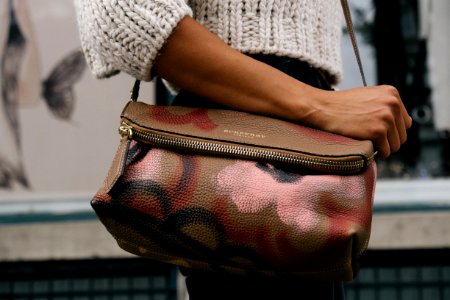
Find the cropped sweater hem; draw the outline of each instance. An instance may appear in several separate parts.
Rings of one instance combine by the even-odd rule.
[[[302,60],[321,70],[328,75],[331,84],[337,84],[342,78],[342,66],[340,50],[341,28],[341,13],[339,1],[335,0],[240,0],[151,0],[75,0],[82,47],[87,61],[94,75],[99,78],[109,77],[123,71],[138,79],[147,81],[151,80],[151,71],[158,54],[173,31],[184,17],[191,16],[211,32],[215,34],[231,47],[243,53],[251,53],[270,54]]]

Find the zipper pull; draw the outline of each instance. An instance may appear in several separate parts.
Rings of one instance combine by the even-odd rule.
[[[132,139],[133,135],[133,128],[131,126],[124,122],[121,122],[121,125],[119,127],[119,134],[124,138]]]

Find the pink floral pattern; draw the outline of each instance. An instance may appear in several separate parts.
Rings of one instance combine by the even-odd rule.
[[[321,214],[322,201],[324,198],[333,203],[339,211],[345,211],[352,208],[347,207],[348,203],[363,203],[366,198],[365,192],[356,176],[345,176],[325,175],[319,176],[299,176],[295,182],[280,182],[269,173],[260,168],[255,167],[256,162],[244,161],[236,161],[236,163],[225,168],[218,174],[217,181],[220,191],[229,197],[241,212],[248,213],[256,213],[269,206],[274,204],[278,216],[285,224],[297,226],[302,231],[312,231],[325,217],[326,211]]]
[[[209,118],[207,109],[194,109],[190,112],[183,115],[179,115],[171,113],[169,108],[164,106],[153,106],[150,110],[151,117],[160,122],[168,124],[182,125],[187,124],[192,124],[198,128],[202,130],[209,131],[216,129],[218,125],[216,124]]]
[[[374,163],[361,174],[347,176],[302,174],[259,162],[183,154],[132,142],[127,157],[125,171],[108,193],[102,188],[91,202],[99,217],[118,240],[131,243],[120,245],[128,252],[144,254],[129,245],[136,244],[143,247],[147,257],[185,266],[205,269],[205,257],[210,270],[236,270],[240,272],[274,270],[289,272],[303,270],[310,276],[309,270],[327,270],[334,268],[350,279],[357,258],[367,246],[370,230],[372,206],[376,168]]]

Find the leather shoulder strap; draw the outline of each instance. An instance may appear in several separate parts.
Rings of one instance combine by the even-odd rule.
[[[357,41],[353,27],[353,23],[352,21],[351,14],[347,0],[341,0],[341,3],[343,10],[346,22],[348,32],[351,40],[355,55],[358,65],[362,80],[364,86],[367,86],[367,84],[361,58]]]

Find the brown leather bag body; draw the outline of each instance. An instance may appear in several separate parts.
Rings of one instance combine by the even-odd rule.
[[[154,106],[139,102],[130,102],[123,111],[120,129],[123,138],[107,180],[92,201],[93,208],[122,248],[135,254],[191,268],[239,273],[294,274],[301,277],[327,279],[352,279],[357,271],[359,258],[367,247],[370,234],[374,188],[376,173],[373,147],[371,141],[359,141],[275,119],[236,111],[179,107]]]

